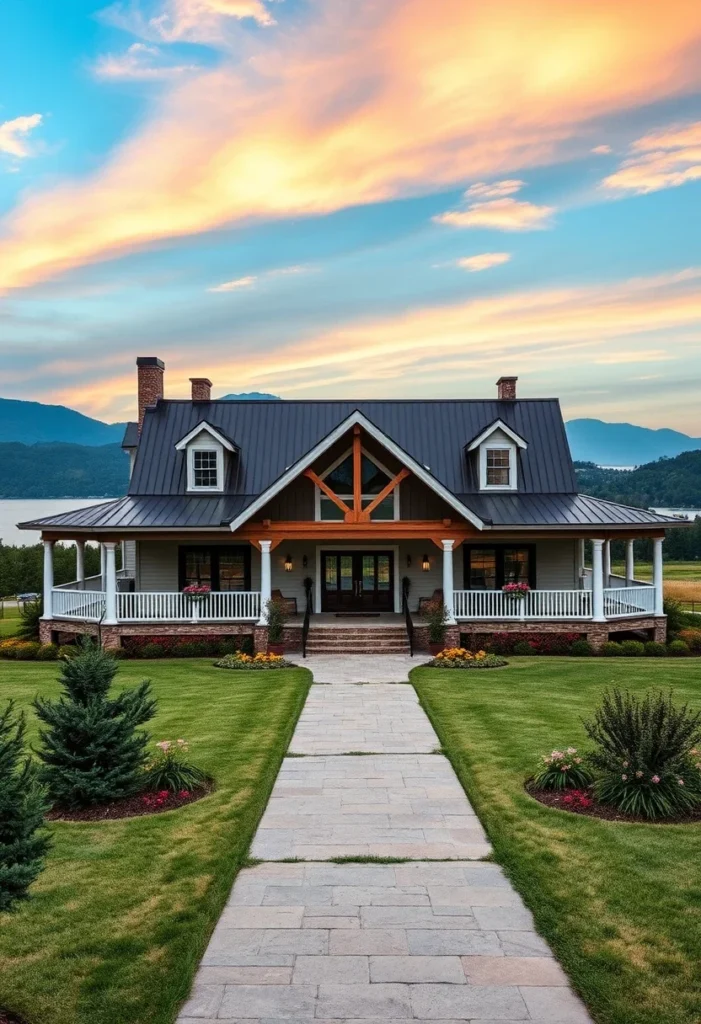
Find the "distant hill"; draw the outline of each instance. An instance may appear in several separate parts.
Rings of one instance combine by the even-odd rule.
[[[567,422],[566,428],[573,459],[605,466],[638,466],[665,457],[670,458],[691,450],[701,449],[701,440],[670,429],[651,429],[627,423],[609,423],[596,419],[576,419]]]
[[[592,463],[575,463],[579,490],[583,493],[638,507],[658,507],[701,508],[701,450],[682,453],[674,458],[665,458],[642,466],[632,471],[602,469]]]
[[[0,443],[0,499],[27,498],[83,498],[116,497],[126,493],[129,474],[129,459],[117,443],[99,446],[57,443],[26,445],[18,443]]]
[[[280,397],[268,393],[250,392],[252,393],[230,394],[224,396],[219,400],[227,400],[272,401],[281,401]]]
[[[45,442],[62,442],[93,446],[98,446],[121,442],[125,423],[107,424],[60,405],[47,405],[37,402],[0,398],[0,442],[19,442],[30,445]]]

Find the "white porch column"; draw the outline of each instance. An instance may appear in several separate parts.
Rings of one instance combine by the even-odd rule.
[[[53,550],[55,541],[43,540],[44,557],[43,562],[43,611],[42,618],[48,620],[53,619],[52,604],[52,594],[54,583]]]
[[[604,587],[606,588],[610,587],[611,565],[611,543],[609,539],[604,542],[603,555],[603,573]]]
[[[115,552],[116,546],[116,542],[106,542],[103,546],[105,550],[105,581],[104,585],[105,595],[105,615],[103,620],[103,624],[117,624],[117,589]]]
[[[85,542],[81,540],[76,540],[76,580],[78,584],[78,589],[80,590],[84,589],[85,573],[85,562],[84,558],[85,550]]]
[[[653,579],[655,590],[655,615],[660,616],[664,614],[663,571],[663,551],[662,547],[664,538],[654,538],[653,543]]]
[[[104,543],[100,542],[99,546],[100,554],[100,565],[101,587],[100,589],[104,591],[106,588],[106,549]]]
[[[259,542],[261,553],[261,611],[259,624],[263,625],[267,624],[267,603],[271,598],[271,548],[272,542],[269,540],[262,540]]]
[[[454,581],[453,558],[454,539],[442,539],[443,551],[443,598],[448,614],[448,623],[455,623],[454,610]]]
[[[634,547],[634,540],[628,539],[626,542],[625,567],[626,583],[627,586],[632,586],[635,578]]]
[[[599,538],[592,540],[593,555],[592,560],[592,617],[593,621],[605,621],[604,608],[604,565],[603,550],[605,542]]]

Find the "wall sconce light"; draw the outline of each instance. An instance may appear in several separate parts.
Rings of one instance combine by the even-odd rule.
[[[406,562],[407,568],[410,568],[412,564],[412,559],[410,554],[407,554]]]
[[[285,558],[284,565],[284,570],[287,572],[291,572],[293,567],[292,558],[290,554],[288,553]]]
[[[302,562],[303,568],[307,569],[308,563],[308,559],[307,554],[303,555]]]
[[[430,563],[428,555],[424,553],[422,561],[422,570],[427,573],[430,569]]]

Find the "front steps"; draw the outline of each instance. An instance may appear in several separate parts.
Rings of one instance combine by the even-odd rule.
[[[409,644],[406,629],[402,626],[357,626],[349,625],[319,626],[310,625],[307,642],[307,654],[311,656],[317,654],[409,654]]]

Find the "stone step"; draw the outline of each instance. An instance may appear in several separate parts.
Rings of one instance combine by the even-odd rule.
[[[391,644],[383,645],[361,644],[331,644],[320,643],[316,644],[307,644],[307,654],[319,653],[358,654],[362,653],[373,654],[401,654],[410,652],[408,644]]]

